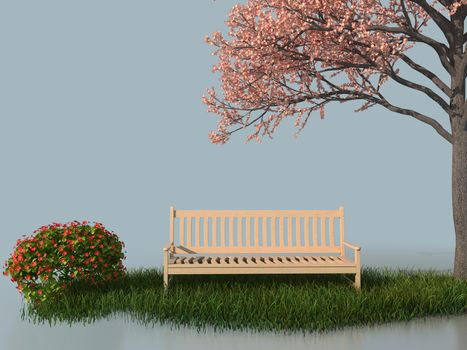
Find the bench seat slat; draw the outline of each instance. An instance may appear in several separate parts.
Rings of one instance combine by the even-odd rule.
[[[354,262],[345,258],[336,256],[302,256],[296,255],[294,256],[218,256],[211,256],[207,257],[203,256],[187,257],[172,257],[169,262],[170,265],[184,266],[189,267],[194,265],[201,266],[217,266],[221,267],[242,266],[298,266],[355,266]]]
[[[202,256],[198,256],[194,258],[193,263],[194,265],[198,265],[202,264],[203,257]]]
[[[219,262],[221,266],[222,265],[229,265],[228,259],[229,261],[228,257],[221,257]]]

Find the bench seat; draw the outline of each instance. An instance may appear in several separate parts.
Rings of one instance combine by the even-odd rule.
[[[233,266],[254,267],[306,266],[323,266],[336,267],[355,266],[354,262],[344,257],[334,256],[325,256],[296,255],[292,256],[207,256],[190,256],[186,257],[182,256],[176,256],[169,259],[169,267],[189,268],[194,266],[201,267],[226,267],[228,268]]]

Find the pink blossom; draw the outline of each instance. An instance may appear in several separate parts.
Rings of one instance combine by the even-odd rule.
[[[212,72],[219,72],[223,97],[218,97],[214,89],[208,89],[202,100],[208,111],[219,115],[217,129],[208,135],[212,143],[222,144],[228,141],[232,132],[254,125],[254,132],[248,136],[247,141],[254,139],[260,142],[260,136],[271,136],[284,119],[295,118],[294,125],[301,131],[312,113],[318,110],[321,118],[325,116],[325,105],[340,96],[377,96],[378,91],[369,82],[374,75],[379,74],[378,89],[387,79],[387,74],[380,74],[388,71],[404,52],[414,46],[405,34],[378,30],[383,26],[398,26],[405,29],[409,25],[398,0],[390,0],[386,5],[377,0],[348,1],[344,0],[250,0],[245,4],[235,5],[231,10],[227,21],[229,40],[216,31],[204,40],[218,49],[212,53],[218,57],[218,63],[212,67]],[[411,14],[413,25],[424,27],[431,18],[420,6],[411,1],[406,1],[406,10]],[[335,95],[337,88],[350,94]],[[467,0],[457,0],[456,6],[464,4]],[[360,110],[368,109],[368,103],[362,106]],[[333,80],[336,75],[340,81]]]

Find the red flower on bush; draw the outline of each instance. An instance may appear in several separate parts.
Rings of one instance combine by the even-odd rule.
[[[11,277],[11,281],[17,283],[17,288],[27,300],[32,300],[37,303],[53,297],[78,277],[90,282],[98,284],[109,280],[108,275],[115,278],[124,277],[125,271],[122,261],[126,258],[123,252],[124,243],[119,241],[117,235],[111,233],[98,222],[93,226],[88,225],[88,221],[79,222],[75,220],[67,224],[54,223],[50,225],[41,227],[34,231],[34,236],[17,240],[15,249],[10,258],[5,262],[3,274]],[[98,246],[101,250],[93,251]],[[97,257],[98,262],[94,263]]]

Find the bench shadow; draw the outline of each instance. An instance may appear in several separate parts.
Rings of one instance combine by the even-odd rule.
[[[291,286],[301,288],[315,286],[332,286],[345,288],[345,286],[350,286],[350,282],[346,280],[342,276],[318,275],[278,275],[270,275],[258,274],[244,275],[240,274],[238,275],[213,275],[177,276],[170,281],[169,288],[180,288],[198,286],[206,286],[213,287],[217,289],[226,289],[237,288],[241,289],[254,288],[273,288],[281,286]]]
[[[309,286],[326,286],[347,287],[353,289],[354,274],[247,274],[230,274],[222,275],[180,275],[170,276],[169,286],[192,286],[198,284],[213,284],[225,287],[236,286],[248,287],[248,285],[261,286],[269,287],[268,286],[284,284],[298,287]],[[368,288],[388,286],[393,285],[398,278],[392,274],[386,273],[380,268],[366,267],[362,266],[362,289]],[[391,269],[385,269],[389,272],[393,272]]]

